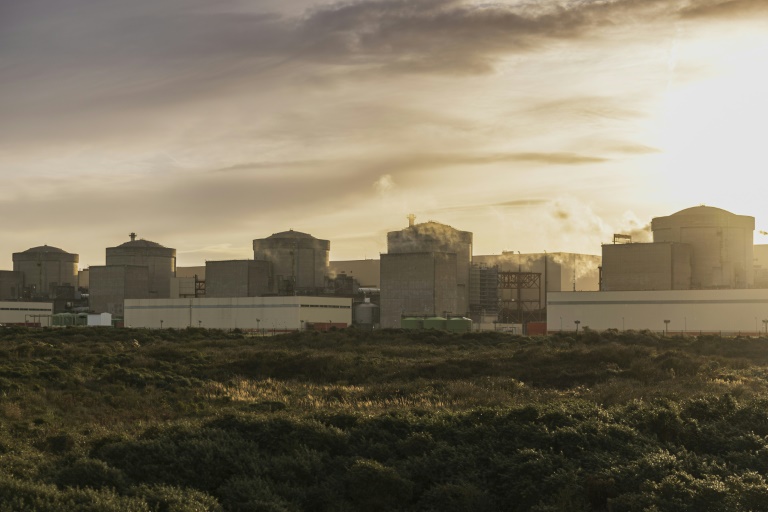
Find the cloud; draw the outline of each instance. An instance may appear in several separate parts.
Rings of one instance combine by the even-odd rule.
[[[523,200],[516,200],[485,204],[460,205],[437,208],[429,210],[431,212],[464,212],[490,208],[518,209],[547,204],[550,200],[542,199],[525,199]]]
[[[0,109],[5,117],[0,139],[10,145],[32,139],[79,139],[103,140],[120,127],[120,137],[175,128],[170,118],[189,124],[219,117],[222,103],[241,102],[244,111],[259,113],[247,122],[257,127],[293,100],[302,101],[302,91],[336,87],[354,78],[387,80],[406,75],[473,75],[493,73],[505,56],[535,52],[555,42],[593,38],[603,29],[642,24],[672,22],[680,17],[715,16],[718,12],[758,8],[759,2],[691,2],[680,5],[659,0],[590,2],[507,2],[473,3],[456,0],[377,0],[326,4],[303,12],[266,12],[257,8],[236,8],[239,4],[227,1],[213,3],[200,0],[131,1],[109,0],[27,0],[4,3],[0,24]],[[629,108],[604,103],[585,104],[571,115],[604,118],[626,118],[637,114]],[[358,107],[388,124],[385,109],[362,104]],[[194,102],[196,117],[189,114],[184,107]],[[563,105],[552,105],[548,107],[563,113]],[[344,120],[330,115],[333,124]],[[389,106],[403,103],[392,99]]]
[[[689,6],[681,10],[681,18],[688,19],[707,18],[726,19],[740,17],[748,17],[756,15],[765,15],[768,11],[768,4],[763,0],[727,0],[723,1],[719,0],[703,0],[705,1],[694,2]]]
[[[376,191],[381,195],[385,195],[393,190],[396,186],[394,180],[390,174],[385,174],[375,181],[373,186]]]

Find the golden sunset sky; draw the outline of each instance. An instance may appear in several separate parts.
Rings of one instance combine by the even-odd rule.
[[[104,264],[105,248],[127,241],[129,232],[178,250],[178,265],[202,265],[207,260],[252,258],[251,240],[293,228],[331,241],[331,259],[377,258],[386,248],[386,232],[407,226],[407,213],[474,232],[475,253],[563,251],[597,254],[613,233],[643,229],[652,219],[701,203],[756,217],[756,243],[768,243],[768,215],[768,3],[764,0],[710,0],[526,1],[378,0],[336,3],[295,0],[0,0],[0,269],[12,269],[11,253],[47,243],[80,255],[81,267]]]

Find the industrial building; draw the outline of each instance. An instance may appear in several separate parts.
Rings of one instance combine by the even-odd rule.
[[[547,328],[549,332],[582,330],[586,328],[598,331],[613,329],[621,331],[646,329],[670,334],[696,335],[704,333],[731,335],[754,335],[760,332],[768,335],[768,289],[697,290],[569,292],[554,292],[549,294]]]
[[[671,334],[721,333],[726,335],[768,333],[768,249],[753,245],[754,218],[707,206],[698,206],[652,220],[653,243],[633,243],[628,235],[615,235],[613,244],[604,244],[600,292],[548,293],[548,331],[575,331],[580,328],[630,330],[646,329]]]
[[[465,316],[469,314],[470,279],[472,261],[473,233],[458,230],[450,226],[431,221],[419,224],[414,223],[415,216],[410,215],[408,228],[398,231],[389,232],[387,237],[388,253],[381,255],[381,327],[399,327],[403,316]]]
[[[24,285],[24,276],[22,272],[16,271],[0,271],[0,300],[18,300],[22,298]]]
[[[755,222],[753,217],[739,215],[717,208],[705,206],[698,206],[682,210],[669,216],[654,218],[651,224],[653,243],[617,243],[617,236],[612,244],[605,244],[602,248],[603,261],[601,283],[601,291],[678,290],[697,289],[741,289],[754,287],[754,262],[753,234]]]
[[[150,298],[168,298],[170,294],[171,280],[176,274],[176,249],[167,248],[157,243],[142,239],[136,240],[136,233],[130,233],[130,240],[116,247],[106,248],[106,266],[125,266],[125,265],[146,267],[148,272],[148,293]]]
[[[505,251],[498,255],[477,255],[473,256],[477,281],[473,281],[472,287],[476,295],[471,304],[472,316],[476,323],[487,324],[487,320],[482,320],[480,316],[487,316],[490,311],[489,304],[495,298],[497,305],[495,321],[505,324],[524,324],[530,322],[543,321],[546,313],[546,305],[547,293],[555,291],[595,291],[599,289],[599,277],[600,257],[595,255],[557,252],[549,253],[522,253],[514,251]],[[493,277],[494,272],[496,276],[495,283]]]
[[[469,299],[471,316],[477,322],[481,322],[481,317],[492,317],[492,321],[496,321],[500,307],[499,278],[499,267],[495,265],[490,267],[484,264],[480,264],[474,263],[471,268],[470,283],[470,292]]]
[[[329,261],[329,276],[335,276],[344,274],[355,279],[360,287],[369,288],[380,288],[381,279],[380,278],[380,260],[376,259],[366,259],[362,260]]]
[[[132,265],[113,265],[111,266],[90,266],[90,273],[91,286],[89,290],[90,310],[99,313],[109,313],[116,317],[123,317],[124,299],[145,299],[150,298],[149,289],[149,272],[147,267]]]
[[[130,240],[118,246],[106,249],[106,266],[90,266],[89,271],[89,286],[90,309],[96,313],[109,313],[117,317],[123,316],[123,299],[167,298],[171,296],[172,282],[175,277],[176,265],[176,253],[175,249],[165,247],[157,243],[142,239],[136,240],[136,233],[130,233]]]
[[[53,304],[49,302],[26,302],[4,301],[0,303],[0,325],[17,325],[40,326],[47,326],[51,325],[51,318],[53,314]]]
[[[138,300],[126,299],[124,322],[127,327],[156,328],[178,328],[197,327],[221,329],[236,329],[260,331],[264,333],[292,331],[310,329],[319,326],[326,328],[330,326],[342,328],[350,325],[352,321],[352,300],[348,298],[316,297],[312,296],[281,296],[275,297],[205,298],[185,299],[152,299]]]
[[[33,299],[37,300],[63,298],[74,299],[74,295],[78,282],[77,278],[78,270],[79,255],[70,253],[55,247],[44,245],[13,254],[13,270],[23,275],[23,291],[21,296],[26,299]]]
[[[768,245],[762,244],[757,244],[753,246],[754,264],[754,288],[768,288]]]
[[[272,294],[276,294],[277,290],[272,273],[272,266],[271,262],[260,260],[229,260],[225,261],[206,261],[206,287],[205,296],[211,298],[238,297],[254,297]]]
[[[282,295],[303,294],[319,294],[325,289],[329,266],[330,241],[322,240],[305,233],[290,230],[284,232],[276,233],[267,238],[253,240],[254,260],[259,261],[265,261],[271,263],[275,286],[278,294]]]

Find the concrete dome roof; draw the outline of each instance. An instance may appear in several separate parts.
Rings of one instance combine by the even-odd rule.
[[[269,239],[282,238],[296,238],[313,239],[316,238],[308,234],[292,230],[282,232],[273,234],[267,238]]]
[[[22,253],[51,253],[70,254],[65,251],[59,248],[51,246],[43,245],[45,246],[41,246],[30,248]]]
[[[145,248],[149,247],[154,248],[166,248],[158,243],[142,239],[138,239],[140,240],[136,240],[125,242],[117,247],[130,248]]]
[[[670,216],[695,215],[707,215],[726,216],[728,215],[733,216],[737,215],[725,210],[720,208],[703,205],[692,207],[684,209],[673,214]]]

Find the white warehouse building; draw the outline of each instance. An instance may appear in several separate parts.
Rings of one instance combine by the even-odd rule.
[[[124,307],[124,322],[126,327],[141,328],[176,328],[199,327],[217,329],[234,329],[272,331],[302,330],[313,324],[322,324],[326,326],[347,327],[352,323],[352,299],[309,296],[272,296],[268,297],[203,298],[167,299],[126,299]]]
[[[548,313],[547,328],[549,332],[570,331],[587,328],[598,331],[610,329],[625,330],[648,330],[673,334],[691,334],[710,333],[727,335],[768,333],[768,289],[725,289],[721,290],[677,290],[578,292],[550,292],[548,296]]]
[[[21,324],[28,324],[26,325],[38,324],[42,326],[50,326],[53,313],[53,304],[44,302],[26,302],[2,301],[0,304],[0,324],[4,325]]]

